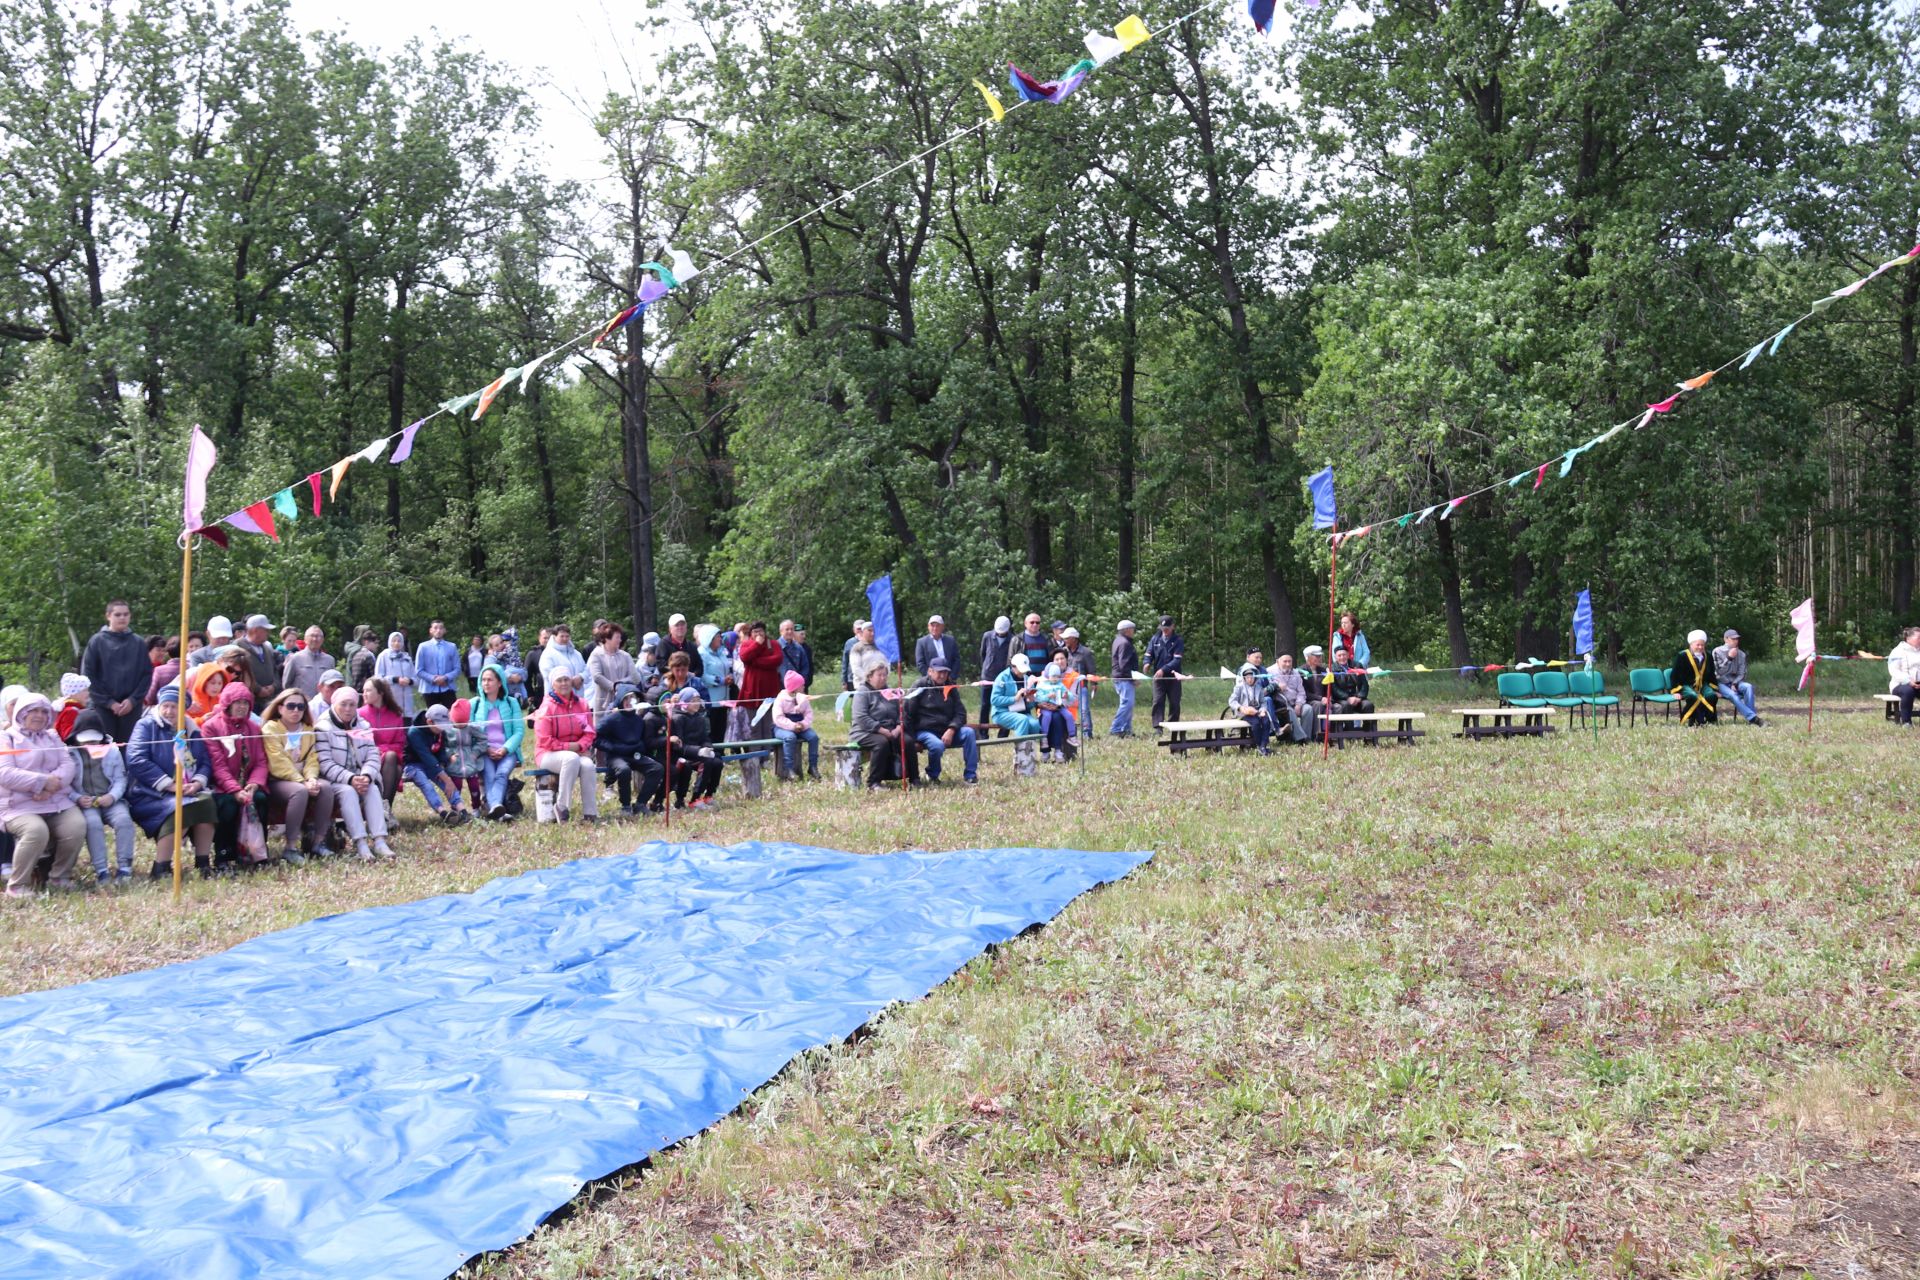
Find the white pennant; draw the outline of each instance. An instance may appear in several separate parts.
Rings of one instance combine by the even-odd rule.
[[[368,462],[377,461],[385,452],[390,442],[389,438],[381,438],[368,446],[356,456]]]
[[[690,256],[683,251],[669,247],[667,253],[670,267],[676,279],[681,285],[699,276],[702,270],[696,266]]]
[[[1121,41],[1112,36],[1102,32],[1088,32],[1084,38],[1084,42],[1096,65],[1101,66],[1125,53],[1127,48]]]
[[[552,353],[548,353],[541,356],[523,368],[519,386],[520,393],[524,395],[538,371],[547,360],[551,358]]]

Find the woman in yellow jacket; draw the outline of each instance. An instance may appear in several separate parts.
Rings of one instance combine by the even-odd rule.
[[[333,853],[325,844],[333,823],[334,797],[332,789],[321,779],[316,737],[306,696],[296,688],[280,693],[261,714],[270,791],[274,799],[285,807],[285,863],[302,865],[306,854],[326,858]]]

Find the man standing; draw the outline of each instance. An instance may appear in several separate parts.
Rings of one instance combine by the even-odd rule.
[[[937,614],[930,617],[927,626],[927,633],[916,641],[913,657],[914,665],[923,677],[928,675],[934,661],[943,661],[951,673],[959,670],[958,643],[945,632],[944,618]]]
[[[460,669],[460,653],[456,646],[446,639],[446,627],[443,621],[436,619],[429,624],[430,639],[420,645],[415,656],[415,671],[425,705],[450,707],[457,698],[456,684]]]
[[[811,680],[814,676],[816,664],[814,651],[807,639],[807,630],[803,625],[796,623],[794,627],[794,638],[796,646],[803,656],[805,665],[803,675],[804,682],[803,689],[810,691]]]
[[[325,635],[322,627],[315,625],[309,627],[304,634],[304,646],[287,657],[280,682],[282,689],[297,689],[311,701],[317,694],[322,673],[335,669],[335,659],[324,651]]]
[[[1094,732],[1092,717],[1093,684],[1091,678],[1097,671],[1092,651],[1083,646],[1077,628],[1069,626],[1062,633],[1062,646],[1067,656],[1067,670],[1079,676],[1073,687],[1075,702],[1075,723],[1078,734],[1090,735]]]
[[[107,606],[104,626],[89,639],[82,658],[81,671],[90,682],[94,709],[99,711],[113,740],[125,744],[144,710],[144,699],[154,671],[146,639],[132,632],[130,606],[123,600],[115,599]]]
[[[872,664],[877,663],[884,667],[888,665],[884,656],[877,647],[875,626],[871,620],[862,619],[856,622],[852,641],[845,651],[843,661],[847,668],[845,682],[848,688],[853,688],[854,673],[865,673]]]
[[[216,615],[208,620],[205,645],[190,652],[183,663],[183,672],[190,672],[200,666],[215,661],[220,651],[233,645],[234,626],[226,616]]]
[[[951,670],[944,659],[935,658],[925,677],[918,682],[907,706],[907,725],[912,738],[927,754],[926,776],[931,783],[940,781],[944,751],[958,744],[962,752],[965,784],[970,785],[977,783],[978,747],[975,731],[968,725],[964,697],[952,683]]]
[[[1140,658],[1134,639],[1136,624],[1129,620],[1123,620],[1118,624],[1117,633],[1111,647],[1111,674],[1114,680],[1118,705],[1109,728],[1110,735],[1119,738],[1131,737],[1131,722],[1138,688],[1132,677],[1139,668]]]
[[[1157,729],[1168,720],[1179,721],[1181,697],[1179,675],[1184,655],[1184,641],[1174,630],[1174,618],[1170,615],[1161,615],[1159,629],[1149,642],[1146,656],[1148,669],[1154,678],[1154,693],[1151,711],[1152,724]]]
[[[698,644],[690,635],[688,621],[683,614],[676,613],[670,616],[666,635],[660,642],[657,652],[658,666],[664,671],[672,654],[679,652],[687,655],[691,669],[698,669],[700,661]]]
[[[526,690],[529,710],[536,710],[544,704],[545,686],[542,666],[544,653],[551,636],[549,628],[542,627],[538,629],[537,645],[523,657],[526,673]]]
[[[1754,727],[1765,727],[1757,712],[1754,687],[1747,679],[1747,656],[1740,645],[1740,634],[1735,629],[1727,629],[1723,636],[1723,644],[1712,651],[1718,689],[1721,696],[1732,702],[1739,715]]]
[[[280,691],[279,675],[282,664],[280,656],[271,643],[273,627],[265,615],[255,614],[246,619],[245,636],[238,643],[247,657],[250,683],[255,697],[255,707],[263,709]]]
[[[358,694],[364,689],[366,680],[374,675],[381,648],[371,624],[360,624],[355,629],[354,639],[344,653],[346,678],[351,688]]]
[[[983,633],[980,644],[979,659],[980,676],[983,683],[979,700],[979,723],[991,725],[991,686],[996,677],[1008,668],[1012,647],[1011,620],[1003,615],[996,619],[992,630]]]
[[[782,678],[788,671],[801,676],[803,691],[809,689],[812,676],[811,657],[798,638],[803,632],[792,619],[785,619],[779,625],[779,645],[782,655]]]
[[[1042,630],[1040,615],[1031,612],[1024,620],[1024,630],[1016,640],[1017,651],[1025,654],[1034,673],[1042,671],[1050,659],[1055,645],[1050,635]]]

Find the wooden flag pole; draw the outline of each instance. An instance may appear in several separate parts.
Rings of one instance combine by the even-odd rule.
[[[1333,647],[1336,617],[1337,567],[1338,528],[1336,519],[1330,541],[1330,572],[1328,637],[1326,654],[1328,678],[1331,679],[1331,655]],[[1331,684],[1323,684],[1322,689],[1325,711],[1323,730],[1323,762],[1330,754],[1331,719],[1333,708]]]
[[[1810,735],[1813,729],[1814,692],[1817,681],[1817,657],[1808,663],[1807,675],[1808,693],[1808,717],[1807,728]]]
[[[175,796],[172,865],[172,900],[177,904],[181,896],[183,875],[182,862],[187,841],[183,827],[184,813],[184,789],[186,752],[184,748],[185,723],[187,712],[184,681],[181,681],[180,698],[176,705],[174,748],[175,761],[174,788]],[[189,632],[193,533],[189,531],[182,536],[183,561],[179,635],[184,638]]]

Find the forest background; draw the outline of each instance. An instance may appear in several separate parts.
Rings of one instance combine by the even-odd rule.
[[[594,360],[550,372],[478,420],[436,418],[404,465],[358,465],[324,515],[196,557],[194,617],[263,609],[279,622],[409,628],[443,616],[458,635],[556,620],[799,617],[829,651],[864,605],[863,584],[889,570],[908,625],[937,610],[970,641],[1000,613],[1071,617],[1102,647],[1116,619],[1175,613],[1196,653],[1298,648],[1324,632],[1328,545],[1310,529],[1303,476],[1332,461],[1349,528],[1481,488],[1583,441],[1800,314],[1807,303],[1920,240],[1920,19],[1913,4],[1849,0],[1363,0],[1300,11],[1281,39],[1255,34],[1241,5],[1221,3],[1098,71],[1065,105],[1029,107],[772,236],[783,223],[984,116],[974,76],[1004,87],[1006,61],[1052,76],[1123,11],[1058,0],[967,7],[905,0],[819,0],[798,10],[712,1],[639,14],[659,53],[646,82],[587,105],[606,179],[565,182],[529,158],[528,140],[586,122],[541,118],[522,78],[468,43],[377,52],[297,26],[283,0],[0,0],[0,553],[0,668],[67,664],[113,595],[131,598],[140,629],[170,631],[177,612],[179,494],[187,429],[200,422],[219,448],[209,515],[261,499],[629,305],[647,262],[672,244],[705,264],[767,238],[654,305]],[[1793,334],[1778,354],[1582,458],[1568,478],[1497,490],[1454,515],[1341,548],[1341,602],[1358,608],[1380,659],[1440,665],[1565,655],[1573,593],[1591,588],[1604,658],[1663,659],[1691,626],[1738,626],[1761,656],[1784,643],[1790,604],[1815,596],[1825,649],[1884,648],[1913,611],[1920,268],[1901,268]]]

